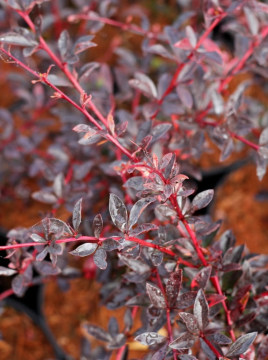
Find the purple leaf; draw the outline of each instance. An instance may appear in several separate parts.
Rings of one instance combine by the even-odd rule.
[[[51,193],[41,190],[42,191],[37,191],[32,194],[32,198],[43,203],[49,204],[53,204],[57,202],[57,197]]]
[[[209,322],[208,316],[209,310],[208,304],[203,291],[204,290],[200,289],[197,294],[194,304],[194,307],[193,312],[197,320],[200,330],[204,330],[208,324]]]
[[[11,276],[17,273],[17,271],[13,269],[2,267],[4,266],[0,266],[0,276]]]
[[[166,340],[166,337],[158,334],[159,333],[153,332],[146,332],[139,335],[134,339],[144,345],[151,346],[151,345],[160,344]]]
[[[1,127],[0,139],[3,140],[7,139],[11,137],[14,129],[14,125],[13,118],[11,114],[7,109],[1,108],[0,109],[0,129]]]
[[[43,261],[45,258],[47,256],[49,247],[47,245],[36,257],[36,261]]]
[[[94,253],[94,254],[93,258],[95,263],[97,267],[103,270],[106,269],[107,265],[107,260],[106,262],[107,255],[106,251],[104,249],[100,248]]]
[[[99,238],[102,230],[103,228],[103,222],[101,214],[97,214],[99,215],[96,215],[93,221],[93,228],[94,236],[97,238]]]
[[[78,69],[79,71],[79,81],[84,80],[85,80],[90,76],[92,72],[98,68],[99,68],[100,64],[96,62],[89,62],[82,66],[80,67],[82,68]]]
[[[174,47],[178,47],[179,49],[186,50],[192,50],[192,46],[188,38],[185,38],[179,41],[174,44]]]
[[[182,333],[179,337],[169,344],[169,346],[173,349],[180,350],[184,349],[188,349],[192,347],[193,346],[195,341],[195,337],[191,334],[187,332],[188,333]]]
[[[184,312],[180,312],[179,315],[180,316],[182,320],[185,324],[189,332],[195,335],[198,335],[199,333],[199,328],[197,320],[195,316],[189,313]]]
[[[163,157],[161,162],[160,165],[160,169],[164,169],[164,175],[166,179],[169,179],[170,175],[171,177],[172,170],[174,166],[176,158],[176,156],[174,153],[170,153],[168,154],[167,154]]]
[[[200,342],[201,348],[205,354],[207,359],[210,360],[218,360],[218,359],[215,354],[207,344],[202,338],[200,338]],[[215,344],[213,344],[215,348],[216,348]],[[220,350],[219,347],[218,350]]]
[[[261,133],[261,134],[259,138],[259,145],[262,146],[267,146],[268,144],[268,127],[266,127]]]
[[[47,219],[48,229],[50,233],[55,234],[59,237],[66,234],[71,235],[72,235],[72,233],[68,225],[63,221],[59,219],[55,218],[45,218]]]
[[[250,333],[243,335],[236,340],[230,347],[226,355],[224,356],[229,357],[234,357],[245,353],[254,341],[257,335],[257,332],[253,332],[251,333]]]
[[[264,159],[268,159],[268,127],[266,127],[262,132],[259,139],[259,143],[260,147],[259,146],[258,154]]]
[[[157,99],[157,90],[152,80],[146,75],[138,72],[134,74],[135,78],[130,80],[129,81],[129,85],[134,88],[141,91],[143,94],[149,97]]]
[[[77,124],[72,130],[78,133],[85,133],[83,137],[79,139],[78,143],[82,145],[87,145],[96,143],[101,137],[101,132],[97,130],[96,130],[90,126],[85,124]]]
[[[71,39],[70,41],[70,36],[67,30],[63,30],[60,35],[58,41],[58,46],[62,60],[66,60],[65,59],[66,54],[69,49],[71,44],[70,45]]]
[[[181,269],[177,271],[171,273],[166,286],[166,294],[168,302],[170,307],[173,307],[175,304],[181,287],[182,281],[182,271]]]
[[[97,43],[92,42],[93,36],[91,35],[84,35],[86,36],[82,36],[77,39],[74,45],[74,54],[79,54],[84,51],[92,47],[98,46],[95,44]]]
[[[222,96],[215,90],[214,89],[211,93],[211,98],[214,108],[215,113],[218,115],[222,114],[224,110],[224,102]]]
[[[144,198],[137,201],[133,206],[130,212],[129,219],[129,226],[128,224],[129,229],[130,229],[135,225],[142,213],[149,204],[155,201],[155,198],[151,197],[147,197],[149,198]]]
[[[166,354],[168,346],[168,345],[167,341],[161,348],[154,353],[151,359],[152,360],[164,360],[166,358]]]
[[[8,0],[7,2],[9,6],[13,8],[14,9],[22,10],[28,13],[32,10],[35,5],[41,4],[50,0]]]
[[[194,212],[201,209],[205,207],[210,203],[213,198],[214,194],[214,190],[210,189],[211,190],[206,190],[202,192],[201,192],[195,196],[192,202],[192,212]]]
[[[167,305],[166,304],[165,299],[160,289],[155,285],[148,283],[146,283],[146,290],[152,304],[157,308],[166,308]]]
[[[162,123],[158,125],[157,125],[152,129],[150,134],[152,137],[152,142],[156,142],[157,141],[161,138],[169,131],[172,126],[170,123]]]
[[[202,53],[205,57],[205,59],[213,65],[215,65],[212,63],[215,63],[219,65],[222,65],[223,63],[222,55],[217,51],[208,51],[204,49],[199,49],[199,53]]]
[[[227,298],[223,295],[217,294],[208,294],[207,297],[206,297],[209,304],[209,307],[211,307],[224,301]]]
[[[167,154],[163,156],[161,161],[159,167],[160,170],[165,169],[170,162],[172,162],[172,167],[175,159],[175,157],[174,159],[175,155],[174,153],[167,153]]]
[[[47,241],[42,237],[37,234],[33,234],[30,236],[33,240],[34,241],[38,243],[46,243]]]
[[[174,57],[171,54],[163,45],[159,44],[153,44],[155,45],[151,45],[148,49],[146,49],[148,53],[150,53],[165,57],[166,58],[171,59]]]
[[[183,104],[185,106],[189,109],[191,109],[193,106],[193,99],[192,95],[188,89],[186,87],[179,84],[176,88],[176,92],[177,92],[179,98]]]
[[[114,224],[117,228],[123,232],[125,232],[127,228],[127,223],[128,219],[127,210],[125,205],[121,199],[116,195],[114,194],[110,194],[109,205],[109,209],[110,215]]]
[[[102,242],[102,248],[107,251],[112,251],[119,248],[120,246],[119,242],[113,239],[107,239]]]
[[[184,293],[178,296],[175,307],[178,309],[182,309],[190,307],[194,305],[195,300],[196,296],[196,292],[193,291],[189,291],[189,292]]]
[[[244,13],[245,13],[248,24],[250,30],[252,35],[255,36],[258,34],[259,28],[259,22],[253,11],[247,7],[243,7]]]
[[[76,256],[84,257],[92,254],[93,253],[94,253],[98,246],[98,244],[94,243],[86,243],[79,246],[74,250],[69,253]]]
[[[188,25],[187,27],[186,25],[186,34],[192,47],[195,48],[197,42],[195,33],[192,27]]]
[[[39,44],[35,41],[36,40],[30,38],[29,36],[25,36],[22,34],[21,34],[14,32],[7,32],[9,33],[1,34],[0,37],[0,43],[5,43],[11,45],[24,46],[28,47],[31,46],[35,46]]]
[[[125,122],[120,123],[115,126],[115,132],[117,135],[118,136],[122,136],[126,131],[128,127],[128,121],[123,121]]]
[[[42,275],[46,276],[50,276],[59,274],[61,271],[57,266],[53,266],[53,265],[51,262],[47,261],[43,261],[41,262],[35,262],[34,267],[35,265],[36,270]]]
[[[236,271],[241,269],[241,265],[236,263],[228,263],[230,264],[223,265],[222,270],[223,272],[227,272]]]
[[[126,302],[126,306],[143,306],[143,307],[151,305],[146,294],[140,294],[133,297]]]
[[[60,35],[58,41],[58,47],[60,52],[61,58],[64,62],[68,62],[68,63],[72,64],[78,61],[78,57],[70,52],[71,46],[72,48],[71,40],[70,36],[67,30],[63,30]]]
[[[224,161],[230,156],[234,149],[234,142],[232,138],[229,138],[225,143],[222,149],[222,152],[220,157],[220,161],[222,162]]]
[[[29,265],[23,273],[22,275],[24,280],[25,285],[27,285],[32,282],[33,274],[33,270],[32,265]]]
[[[129,257],[119,254],[119,257],[120,261],[121,261],[131,269],[141,275],[151,270],[150,266],[140,260],[133,259]]]
[[[112,341],[112,338],[110,334],[101,328],[95,325],[88,324],[84,324],[86,325],[83,325],[84,329],[92,336],[101,341],[108,342]]]
[[[163,253],[160,251],[156,249],[155,249],[151,252],[150,257],[150,258],[154,266],[158,267],[162,263],[163,259]]]
[[[76,125],[73,129],[73,131],[74,131],[78,133],[85,132],[85,133],[89,132],[93,132],[91,133],[94,134],[96,133],[96,130],[95,130],[90,126],[86,124],[80,124]]]
[[[140,144],[140,146],[143,150],[147,150],[147,149],[151,143],[152,141],[152,137],[151,135],[147,135],[147,136],[143,138]]]
[[[214,342],[217,344],[223,345],[227,345],[232,343],[232,340],[230,338],[223,334],[217,333],[209,335],[209,338]]]
[[[114,336],[112,341],[110,341],[107,347],[107,348],[112,350],[115,349],[121,348],[125,343],[126,342],[126,338],[124,334],[119,334],[115,336]]]
[[[18,275],[12,279],[11,285],[12,289],[16,295],[20,297],[24,295],[24,293],[26,290],[26,286],[24,284],[24,280],[23,275],[19,275],[21,274]]]
[[[109,320],[108,329],[109,332],[112,337],[117,336],[115,335],[119,334],[119,328],[117,320],[115,317],[111,317]]]
[[[71,87],[72,85],[73,84],[61,75],[51,74],[52,73],[48,74],[47,79],[49,81],[54,85],[58,87],[58,86],[67,87]]]
[[[131,178],[130,178],[124,183],[124,187],[127,188],[132,188],[138,191],[142,191],[144,188],[144,181],[143,177],[139,176],[135,176]]]
[[[94,131],[87,132],[81,139],[79,139],[78,143],[81,145],[89,145],[94,144],[100,140],[102,135],[98,132],[94,130]]]
[[[59,173],[55,178],[53,184],[53,190],[57,197],[60,198],[62,197],[62,193],[63,187],[64,178],[62,173]]]
[[[68,225],[63,221],[56,218],[45,218],[40,222],[31,227],[31,231],[34,233],[39,233],[37,234],[41,236],[48,240],[51,234],[56,235],[57,239],[64,235],[72,235],[72,232]]]
[[[206,287],[210,277],[212,268],[211,266],[207,266],[198,272],[192,281],[191,286],[192,287],[198,286],[197,287],[205,289],[205,287]]]
[[[146,223],[139,225],[130,231],[129,234],[131,236],[135,236],[151,231],[157,230],[158,228],[158,226],[154,224],[150,223]]]
[[[77,231],[81,222],[81,218],[82,204],[82,198],[80,198],[76,203],[73,209],[72,219],[72,223],[75,231]]]

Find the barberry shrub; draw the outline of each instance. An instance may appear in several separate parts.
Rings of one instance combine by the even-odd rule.
[[[112,317],[107,328],[86,323],[82,326],[86,332],[104,343],[103,349],[93,350],[89,353],[82,349],[81,359],[128,359],[128,343],[135,340],[147,346],[146,359],[156,360],[167,359],[193,360],[198,359],[266,359],[268,350],[267,325],[267,256],[250,254],[243,245],[237,246],[231,230],[218,235],[221,223],[200,212],[213,200],[213,188],[196,194],[192,179],[200,180],[202,176],[202,156],[216,145],[220,152],[219,163],[235,153],[248,149],[260,179],[265,175],[268,156],[268,128],[267,105],[250,88],[265,88],[268,60],[268,5],[256,0],[206,0],[138,2],[123,0],[75,0],[71,1],[19,0],[1,0],[1,57],[4,62],[13,63],[15,69],[6,75],[14,100],[11,107],[0,109],[1,133],[1,176],[2,196],[11,197],[15,194],[51,205],[51,211],[43,220],[29,228],[16,228],[8,231],[8,243],[0,248],[10,263],[0,268],[1,276],[11,276],[11,289],[0,295],[1,300],[12,293],[22,297],[28,287],[52,277],[69,278],[74,270],[69,264],[70,257],[87,257],[81,275],[101,282],[101,300],[110,309],[125,308],[125,315],[121,325]],[[57,217],[58,208],[64,205],[72,214],[72,219],[67,223]],[[33,191],[22,180],[27,176],[39,187]],[[164,327],[167,333],[159,332]]]

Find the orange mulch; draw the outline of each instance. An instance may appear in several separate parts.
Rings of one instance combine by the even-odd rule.
[[[268,172],[260,183],[257,177],[255,165],[249,164],[230,174],[222,185],[216,190],[215,204],[212,210],[213,215],[215,220],[219,219],[223,219],[223,223],[222,230],[228,229],[232,229],[240,245],[245,243],[251,252],[264,253],[268,253],[268,201],[267,197],[261,201],[256,199],[256,196],[260,191],[268,193]]]

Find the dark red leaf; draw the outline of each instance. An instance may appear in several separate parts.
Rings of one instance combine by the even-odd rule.
[[[247,351],[250,346],[254,341],[257,335],[257,332],[253,332],[251,333],[250,333],[243,335],[236,340],[230,347],[226,355],[224,356],[230,357],[234,357],[243,354]]]
[[[188,349],[192,347],[193,346],[195,341],[195,337],[191,334],[187,332],[188,333],[183,333],[177,338],[172,342],[168,345],[173,349],[180,350],[184,349]]]
[[[166,339],[166,337],[158,334],[159,333],[153,332],[146,332],[139,335],[135,338],[135,340],[140,342],[144,345],[150,346],[152,345],[159,344],[163,343]]]
[[[198,323],[200,330],[204,330],[208,324],[209,322],[208,316],[209,310],[208,304],[203,291],[204,290],[200,289],[197,294],[194,304],[194,309],[193,311]]]
[[[183,312],[182,312],[178,314],[182,320],[185,324],[189,332],[193,334],[194,335],[198,335],[199,333],[199,328],[197,320],[195,316],[189,313]]]
[[[148,283],[146,283],[146,290],[152,304],[157,308],[166,308],[166,304],[165,299],[160,289],[155,285]]]
[[[114,194],[110,194],[109,207],[109,211],[113,222],[117,228],[123,232],[126,231],[128,218],[127,211],[126,207],[122,200],[116,195]]]
[[[182,281],[182,271],[180,268],[180,270],[173,272],[170,274],[166,287],[166,294],[168,302],[170,307],[173,307],[175,304],[181,287]]]
[[[212,268],[211,266],[208,266],[199,271],[192,281],[191,286],[192,288],[197,287],[204,289],[206,287],[210,277]]]
[[[99,238],[102,230],[103,228],[103,222],[101,214],[97,214],[99,215],[96,215],[93,221],[93,228],[94,236],[97,238]]]

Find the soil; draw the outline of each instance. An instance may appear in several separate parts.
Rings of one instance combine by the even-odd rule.
[[[257,179],[255,165],[250,164],[230,174],[216,192],[215,204],[212,210],[212,213],[215,220],[222,219],[223,223],[221,230],[232,229],[236,237],[239,244],[245,244],[251,252],[268,254],[268,174],[266,174],[261,182]]]

